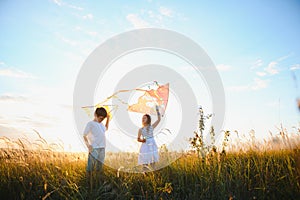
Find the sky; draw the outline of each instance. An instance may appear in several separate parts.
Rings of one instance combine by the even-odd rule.
[[[65,146],[66,150],[85,150],[79,138],[81,130],[76,130],[73,117],[73,91],[77,75],[82,65],[90,53],[103,42],[112,37],[126,31],[142,28],[163,28],[178,32],[190,38],[201,46],[216,65],[223,83],[226,99],[226,108],[224,130],[238,131],[245,134],[254,129],[258,138],[267,138],[270,131],[276,134],[281,124],[290,131],[295,131],[294,127],[299,127],[299,112],[295,99],[300,96],[300,37],[300,2],[291,0],[262,1],[258,0],[246,1],[176,1],[172,0],[106,1],[32,0],[25,1],[17,0],[0,0],[0,136],[5,136],[10,138],[27,137],[33,137],[35,130],[49,140],[60,140]],[[205,100],[203,108],[206,113],[210,113],[209,100]],[[135,141],[131,141],[132,145],[137,145]],[[197,89],[197,84],[191,86]],[[141,59],[135,62],[141,63]]]

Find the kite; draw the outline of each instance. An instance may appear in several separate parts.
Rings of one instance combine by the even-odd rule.
[[[108,97],[103,101],[93,106],[86,106],[82,107],[89,117],[91,117],[94,109],[100,107],[104,107],[108,112],[112,119],[113,114],[119,107],[119,105],[115,105],[109,104],[109,100],[110,102],[112,98],[117,100],[123,105],[127,106],[127,110],[130,112],[153,114],[156,114],[156,106],[158,106],[159,110],[162,115],[162,117],[165,113],[167,107],[169,96],[169,83],[168,83],[164,85],[160,85],[155,81],[154,80],[155,85],[154,89],[149,86],[148,85],[148,89],[138,88],[127,90],[120,90],[116,92],[112,95]],[[129,103],[120,98],[119,95],[120,93],[131,92],[133,91],[137,91],[143,93],[138,98],[137,102],[130,105],[129,104]]]
[[[165,85],[158,86],[158,88],[156,89],[146,90],[143,95],[138,98],[138,102],[136,104],[130,105],[128,107],[128,111],[142,113],[152,114],[156,114],[156,106],[158,106],[161,114],[164,115],[167,106],[169,94],[169,84],[165,84]]]

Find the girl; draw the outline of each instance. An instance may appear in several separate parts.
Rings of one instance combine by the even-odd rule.
[[[137,140],[138,142],[142,142],[139,153],[138,162],[139,165],[144,165],[146,168],[146,165],[150,164],[153,169],[156,161],[157,163],[159,159],[158,150],[156,143],[154,139],[153,132],[154,128],[158,125],[161,119],[160,114],[158,108],[158,106],[156,106],[156,110],[158,118],[156,122],[151,125],[151,119],[150,115],[146,114],[143,116],[142,121],[143,127],[139,129],[138,134]]]

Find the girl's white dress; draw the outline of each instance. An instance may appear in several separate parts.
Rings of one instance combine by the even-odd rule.
[[[150,164],[156,162],[158,162],[159,158],[158,150],[157,145],[154,139],[153,134],[153,127],[151,126],[147,126],[149,127],[143,127],[141,131],[142,135],[146,140],[146,142],[141,145],[139,153],[138,162],[139,165],[146,164]]]

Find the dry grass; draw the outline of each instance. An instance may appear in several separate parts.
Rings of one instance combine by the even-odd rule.
[[[87,155],[83,153],[66,153],[54,151],[58,146],[49,145],[40,139],[34,142],[38,148],[27,150],[28,142],[20,140],[13,142],[6,138],[0,138],[7,143],[7,147],[0,150],[0,193],[1,199],[300,199],[300,170],[300,148],[287,148],[260,150],[254,149],[250,141],[247,149],[227,153],[209,152],[203,157],[198,157],[196,153],[188,152],[182,153],[182,157],[167,167],[157,171],[144,174],[140,173],[128,173],[105,167],[104,172],[104,184],[90,192],[88,191],[85,176],[85,170]],[[108,153],[107,158],[110,163],[120,167],[120,163],[128,161],[127,158],[135,159],[136,155],[127,153],[117,154]],[[165,151],[163,156],[168,157]],[[283,143],[288,141],[281,139]],[[17,144],[19,148],[15,149]]]

